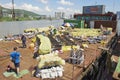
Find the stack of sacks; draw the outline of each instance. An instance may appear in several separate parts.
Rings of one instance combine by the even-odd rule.
[[[47,69],[42,69],[37,72],[39,73],[36,73],[36,77],[44,79],[47,78],[51,78],[62,77],[63,75],[63,71],[64,71],[62,66],[54,66],[56,67],[52,67]]]
[[[51,78],[62,77],[63,75],[63,69],[62,65],[65,65],[65,60],[64,60],[58,56],[58,53],[54,53],[56,52],[44,55],[41,55],[37,58],[39,62],[38,65],[38,69],[36,71],[35,76],[43,79],[47,78]]]
[[[76,29],[73,31],[69,33],[74,37],[81,36],[83,35],[87,37],[88,36],[99,36],[101,32],[100,31],[99,29]]]
[[[49,53],[51,54],[41,55],[40,54],[39,59],[38,68],[42,68],[48,66],[61,65],[65,65],[65,60],[64,60],[57,55],[59,54],[56,53],[52,54],[54,53]]]

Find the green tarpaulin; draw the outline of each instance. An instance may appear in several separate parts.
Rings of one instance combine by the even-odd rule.
[[[7,72],[7,71],[2,74],[6,77],[12,76],[12,75],[16,73],[14,72]]]
[[[15,78],[19,78],[28,73],[29,73],[29,71],[25,69],[25,70],[20,71],[19,75],[17,76],[15,72],[7,72],[7,71],[2,74],[6,77],[12,76],[12,74]]]
[[[12,75],[16,78],[19,78],[28,73],[30,72],[27,70],[22,70],[19,75],[18,77],[16,74]]]
[[[118,62],[116,69],[115,68],[115,72],[116,72],[120,73],[120,56]]]

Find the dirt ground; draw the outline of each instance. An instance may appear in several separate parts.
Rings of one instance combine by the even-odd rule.
[[[36,60],[32,58],[33,56],[33,51],[29,48],[30,40],[27,40],[27,48],[20,48],[17,50],[21,53],[22,57],[20,66],[20,70],[28,69],[30,72],[30,73],[25,75],[21,78],[17,79],[11,76],[12,77],[7,77],[7,78],[3,76],[3,72],[5,72],[7,67],[7,65],[11,64],[10,65],[14,68],[14,66],[12,62],[10,61],[9,54],[15,46],[19,47],[23,44],[19,44],[14,41],[0,41],[0,56],[7,56],[5,57],[0,57],[0,80],[42,80],[38,78],[32,76],[32,72],[33,68],[37,65],[37,60]],[[64,76],[62,78],[58,78],[55,80],[69,80],[76,77],[77,75],[81,75],[80,74],[83,70],[83,66],[86,67],[88,67],[96,58],[100,56],[100,54],[101,50],[97,48],[102,45],[100,44],[90,44],[88,49],[87,47],[84,52],[85,56],[85,59],[84,64],[79,65],[75,65],[74,69],[74,73],[73,70],[73,65],[66,62],[66,65],[64,67],[64,74],[63,72]],[[66,59],[69,55],[69,50],[68,52],[64,52],[61,54],[58,55],[60,56],[64,59]],[[72,74],[73,72],[74,74],[74,75]]]
[[[21,53],[22,57],[20,65],[20,70],[28,69],[29,70],[33,68],[33,67],[37,65],[37,61],[31,57],[33,57],[32,49],[31,51],[29,48],[18,48],[18,51]],[[9,55],[10,52],[13,51],[13,47],[18,46],[16,47],[20,47],[22,45],[20,44],[19,44],[13,41],[1,41],[0,43],[0,47],[1,53],[0,51],[1,56],[4,56]],[[14,66],[12,62],[10,61],[10,57],[8,56],[6,57],[0,58],[0,76],[1,80],[16,80],[16,78],[12,77],[5,78],[3,75],[3,72],[5,72],[7,67],[7,65],[11,65],[12,68],[14,68]],[[28,74],[17,80],[40,80],[34,77],[32,77],[31,73]],[[29,44],[29,40],[27,43]]]

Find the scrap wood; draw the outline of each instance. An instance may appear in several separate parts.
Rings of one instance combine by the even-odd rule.
[[[117,63],[118,63],[118,59],[120,58],[114,55],[111,56],[111,61],[113,61]]]
[[[16,43],[21,44],[23,42],[20,40],[14,40]]]
[[[110,48],[102,47],[97,47],[100,49],[108,51],[109,49]]]

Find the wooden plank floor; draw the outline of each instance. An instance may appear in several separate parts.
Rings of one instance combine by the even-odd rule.
[[[83,69],[83,64],[79,65],[75,65],[74,68],[74,73],[73,70],[73,64],[67,63],[67,61],[65,66],[64,64],[64,71],[63,75],[64,73],[63,77],[59,78],[55,78],[58,80],[70,80],[74,79],[74,80],[79,76],[81,75],[84,70]],[[98,43],[96,44],[88,44],[89,48],[85,48],[84,55],[85,53],[85,57],[84,66],[86,69],[91,63],[95,61],[95,59],[101,55],[101,50],[97,48],[103,45],[100,44]],[[29,49],[29,47],[25,48],[19,48],[20,53],[21,52],[23,59],[21,61],[21,65],[20,70],[26,69],[30,70],[29,69],[32,65],[33,67],[37,65],[38,63],[35,59],[31,58],[33,57],[33,53],[32,50]],[[12,77],[6,78],[2,75],[5,70],[6,70],[6,67],[9,63],[14,69],[14,65],[10,62],[9,57],[8,59],[2,60],[0,60],[0,76],[1,80],[17,80],[14,77]],[[0,41],[0,50],[1,48],[4,52],[8,51],[7,54],[12,51],[13,47],[17,46],[18,47],[22,45],[14,42],[14,41],[5,42]],[[19,79],[18,80],[41,80],[38,78],[34,78],[36,77],[31,76],[31,71],[30,73],[26,75]],[[65,51],[67,52],[64,52],[61,54],[58,55],[64,59],[68,58],[69,56],[69,51]],[[114,35],[113,33],[110,37],[109,35],[109,41],[113,35],[114,37]],[[30,41],[27,41],[27,45],[31,44],[30,43]],[[47,80],[49,80],[48,78]],[[55,80],[54,78],[53,80]]]

